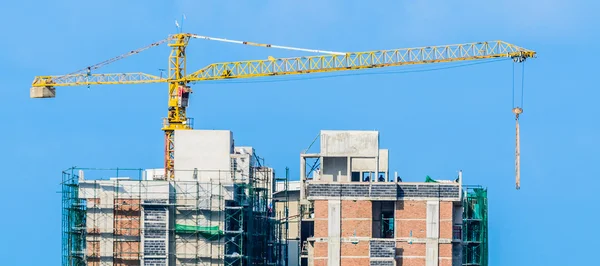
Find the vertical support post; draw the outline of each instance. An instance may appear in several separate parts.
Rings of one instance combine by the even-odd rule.
[[[183,94],[187,95],[191,92],[184,79],[186,72],[186,56],[185,52],[190,36],[187,34],[176,34],[171,37],[169,45],[172,49],[169,59],[169,77],[168,75],[169,89],[168,115],[164,122],[162,130],[165,132],[165,179],[170,180],[174,180],[174,131],[182,129],[191,129],[186,115],[187,99],[183,99]]]
[[[348,156],[347,159],[347,182],[351,182],[352,180],[352,163],[351,156]]]
[[[300,179],[301,183],[300,192],[300,199],[301,201],[305,199],[306,197],[305,192],[306,194],[306,158],[302,156],[300,156]]]

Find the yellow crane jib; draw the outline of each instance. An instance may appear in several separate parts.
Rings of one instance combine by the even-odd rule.
[[[165,133],[165,178],[173,179],[174,175],[174,130],[192,129],[191,119],[187,117],[186,111],[192,91],[187,83],[210,80],[220,80],[236,78],[248,78],[355,70],[410,65],[502,58],[511,58],[516,62],[522,62],[529,58],[537,56],[535,52],[503,41],[494,41],[447,45],[347,53],[322,50],[298,48],[251,42],[215,38],[186,33],[178,33],[170,36],[166,39],[85,68],[69,74],[58,76],[35,76],[30,91],[30,98],[56,98],[56,87],[123,84],[168,83],[168,114],[164,120],[162,129]],[[217,63],[211,64],[190,74],[186,73],[186,49],[190,38],[218,41],[263,47],[319,53],[323,55],[285,58],[274,58],[269,56],[269,59]],[[167,78],[140,72],[99,74],[90,72],[104,66],[166,42],[171,48],[169,59],[169,70]]]

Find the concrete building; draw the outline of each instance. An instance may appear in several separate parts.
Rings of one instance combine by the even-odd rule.
[[[300,264],[313,266],[326,265],[332,266],[347,265],[415,265],[438,266],[463,265],[487,265],[487,243],[487,225],[485,198],[480,197],[469,203],[465,203],[463,195],[462,178],[459,174],[455,181],[403,182],[396,176],[390,176],[388,165],[388,151],[379,147],[379,133],[375,131],[320,131],[320,153],[301,154],[300,175],[301,184],[299,193],[301,257]],[[465,204],[467,210],[474,210],[473,206],[477,205],[478,220],[464,235],[474,235],[469,240],[463,241],[463,228],[468,227],[463,223],[465,216]]]
[[[186,265],[281,265],[282,245],[278,235],[278,225],[271,208],[275,174],[272,168],[262,166],[252,147],[234,145],[233,133],[225,130],[187,130],[177,132],[175,136],[175,180],[164,180],[164,169],[139,169],[137,177],[123,176],[126,169],[118,169],[115,175],[102,174],[93,178],[85,178],[94,174],[92,170],[71,170],[63,173],[63,265],[95,265],[145,265],[149,266]]]

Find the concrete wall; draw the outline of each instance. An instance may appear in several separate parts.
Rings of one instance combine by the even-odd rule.
[[[375,172],[377,159],[375,158],[351,158],[351,167],[353,172]],[[388,172],[389,153],[387,149],[379,149],[379,172]]]
[[[378,155],[379,143],[379,133],[376,131],[332,131],[324,130],[321,131],[320,154],[327,157],[375,157]]]
[[[348,161],[346,157],[324,157],[323,160],[321,176],[321,181],[329,181],[338,182],[342,181],[344,182],[348,181],[347,170],[348,172]]]
[[[291,191],[299,191],[301,186],[301,185],[300,181],[288,181],[288,190]],[[284,191],[285,189],[285,182],[281,181],[277,181],[276,183],[275,192]]]
[[[231,131],[225,130],[179,130],[175,132],[175,163],[174,168],[180,170],[176,175],[177,180],[196,180],[193,171],[180,171],[182,170],[191,170],[196,169],[201,173],[196,176],[200,182],[207,182],[213,179],[228,179],[227,174],[231,169],[231,155],[233,152],[233,136]],[[223,170],[223,174],[218,172]]]

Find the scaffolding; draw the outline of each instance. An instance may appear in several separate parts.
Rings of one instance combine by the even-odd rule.
[[[290,199],[289,194],[289,168],[286,167],[285,178],[276,178],[274,184],[283,183],[282,190],[276,192],[283,192],[283,197],[273,200],[272,211],[275,215],[275,219],[274,221],[276,225],[275,232],[274,245],[276,246],[275,250],[276,254],[270,255],[276,257],[281,258],[282,265],[287,266],[289,261],[288,255],[289,239],[289,221],[290,217],[289,204]],[[282,202],[281,206],[283,210],[278,210],[276,202]]]
[[[487,189],[479,187],[471,187],[466,189],[463,199],[463,205],[464,209],[463,214],[463,254],[462,256],[463,260],[462,264],[465,266],[469,265],[476,266],[488,266],[488,218]]]
[[[62,177],[62,206],[63,210],[62,215],[62,264],[72,266],[82,266],[86,265],[84,257],[84,253],[86,245],[85,236],[86,215],[85,201],[78,197],[78,189],[77,176],[67,172],[63,172]]]
[[[128,266],[143,265],[241,265],[286,265],[283,248],[279,235],[281,226],[272,208],[272,198],[274,174],[271,168],[262,166],[258,161],[253,161],[248,174],[240,174],[236,170],[205,174],[212,177],[209,182],[154,180],[145,176],[144,169],[95,169],[73,168],[63,171],[62,184],[62,236],[63,266],[108,265]],[[99,171],[99,178],[83,178],[83,172],[88,177]]]

